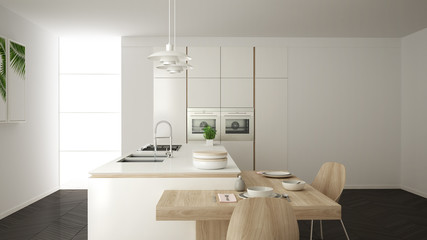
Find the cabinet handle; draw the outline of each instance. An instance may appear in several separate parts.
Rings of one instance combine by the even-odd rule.
[[[204,114],[206,115],[199,114],[201,115],[190,115],[190,117],[216,117],[219,115],[212,115]]]
[[[226,114],[228,115],[224,115],[224,117],[243,117],[252,118],[252,115],[242,114],[236,114],[230,115],[232,114]]]

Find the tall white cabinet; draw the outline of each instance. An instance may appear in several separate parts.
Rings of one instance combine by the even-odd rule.
[[[164,70],[160,70],[155,67],[159,65],[159,63],[154,61],[154,81],[153,86],[154,90],[153,129],[158,121],[165,120],[169,121],[172,126],[173,144],[182,144],[186,142],[186,73],[185,71],[175,74],[171,74]],[[159,125],[157,136],[169,136],[169,129],[165,124]],[[158,143],[161,144],[169,144],[169,140],[160,139]],[[186,53],[186,47],[179,47],[177,51]],[[152,52],[161,51],[165,48],[154,48]]]
[[[253,107],[253,51],[253,47],[221,47],[221,107]]]
[[[228,107],[232,108],[239,107],[253,107],[253,47],[188,47],[188,54],[194,59],[189,63],[195,67],[188,72],[188,107]]]
[[[122,97],[122,105],[121,109],[122,115],[122,155],[127,154],[135,150],[148,143],[152,143],[153,139],[153,89],[153,63],[146,58],[153,52],[153,47],[137,46],[122,46]]]
[[[221,47],[221,107],[230,108],[236,108],[240,107],[249,108],[253,108],[254,87],[253,82],[254,77],[253,72],[254,62],[253,51],[253,47]],[[253,141],[221,141],[221,144],[223,144],[233,157],[233,159],[241,170],[254,170],[253,151]]]
[[[195,67],[188,72],[188,107],[193,108],[209,108],[213,107],[218,108],[237,108],[241,107],[248,108],[253,108],[253,92],[254,94],[253,75],[253,47],[188,47],[188,54],[194,59],[189,63]],[[253,141],[225,141],[221,140],[221,144],[226,147],[241,170],[253,170]]]
[[[189,47],[188,53],[193,59],[190,63],[194,68],[188,72],[188,107],[192,108],[201,107],[209,108],[214,107],[220,107],[221,102],[220,98],[221,94],[220,81],[221,74],[220,67],[220,47]]]
[[[287,84],[288,80],[287,71],[287,48],[278,48],[256,47],[255,50],[255,170],[287,170],[287,164]]]

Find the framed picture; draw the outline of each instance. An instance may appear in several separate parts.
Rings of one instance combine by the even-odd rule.
[[[0,123],[8,121],[7,120],[7,57],[7,48],[6,44],[7,42],[5,38],[0,36]]]
[[[9,40],[8,49],[9,61],[7,79],[7,85],[8,83],[7,92],[8,96],[7,98],[7,102],[8,122],[23,122],[26,120],[25,113],[26,83],[25,79],[26,73],[25,47],[24,45],[11,40]]]

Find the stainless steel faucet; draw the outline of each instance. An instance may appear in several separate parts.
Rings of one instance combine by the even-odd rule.
[[[172,128],[171,123],[165,120],[162,120],[158,122],[157,123],[154,130],[154,155],[156,158],[157,154],[157,139],[160,138],[169,138],[170,142],[170,145],[169,152],[166,152],[166,155],[169,157],[173,157],[172,144]],[[165,137],[166,136],[161,137],[157,137],[157,130],[158,126],[162,123],[166,123],[165,124],[169,125],[170,135]]]

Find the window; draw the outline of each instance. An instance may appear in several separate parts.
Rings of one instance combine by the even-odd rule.
[[[121,152],[121,43],[120,37],[100,38],[75,38],[65,37],[60,39],[60,87],[59,91],[60,105],[60,186],[64,189],[70,189],[87,188],[88,172],[93,169],[120,156]]]

